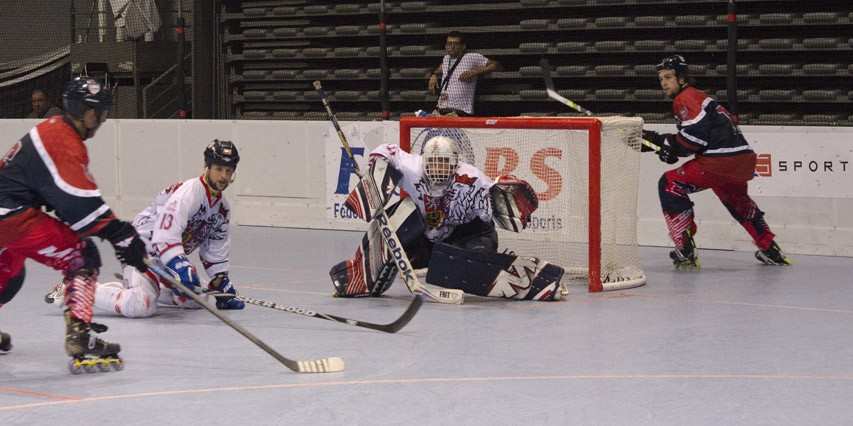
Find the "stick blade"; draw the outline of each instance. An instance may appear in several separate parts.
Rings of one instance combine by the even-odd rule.
[[[339,357],[329,357],[327,358],[313,360],[297,361],[297,368],[294,370],[301,373],[326,373],[339,372],[345,370],[345,364],[343,359]]]

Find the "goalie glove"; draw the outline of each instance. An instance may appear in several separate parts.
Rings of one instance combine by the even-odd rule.
[[[504,175],[496,178],[494,185],[490,189],[490,195],[494,220],[501,228],[515,232],[519,232],[527,227],[531,219],[531,215],[538,207],[538,198],[535,192],[528,182],[511,175]]]

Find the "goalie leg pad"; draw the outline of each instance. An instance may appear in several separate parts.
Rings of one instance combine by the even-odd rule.
[[[461,289],[467,293],[483,296],[542,301],[559,300],[561,296],[561,287],[560,282],[564,273],[563,268],[532,257],[519,257],[511,254],[471,251],[443,243],[439,243],[434,246],[427,276],[427,282],[444,287]]]
[[[335,295],[339,297],[350,297],[381,296],[392,284],[398,272],[395,257],[403,253],[396,253],[387,247],[381,233],[384,227],[377,219],[370,224],[364,237],[353,258],[339,263],[332,267],[329,273],[335,290]],[[396,203],[387,209],[388,225],[384,228],[390,232],[395,232],[401,243],[405,252],[417,247],[423,238],[424,224],[419,212],[413,201],[407,198]]]

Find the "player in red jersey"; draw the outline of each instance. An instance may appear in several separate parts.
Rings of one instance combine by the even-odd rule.
[[[658,154],[661,160],[669,164],[677,163],[678,157],[695,156],[676,169],[666,172],[659,181],[660,200],[670,235],[676,247],[670,254],[676,268],[699,268],[699,262],[693,237],[698,229],[694,220],[693,202],[689,198],[689,194],[711,188],[732,215],[750,235],[759,249],[755,254],[757,260],[770,265],[789,265],[790,261],[782,252],[764,218],[764,214],[747,194],[748,182],[754,175],[756,157],[737,125],[737,119],[714,99],[692,85],[688,72],[688,64],[682,56],[674,55],[663,59],[657,66],[658,76],[662,90],[673,99],[673,111],[677,125],[677,134],[662,134],[644,130],[644,138],[659,146]]]
[[[29,258],[61,272],[66,283],[64,316],[66,325],[65,350],[72,359],[72,371],[76,373],[84,366],[88,372],[103,366],[121,367],[118,344],[90,338],[90,331],[103,332],[107,327],[92,322],[95,283],[101,263],[97,248],[89,237],[95,235],[112,243],[119,261],[145,271],[145,248],[131,224],[117,219],[103,198],[88,168],[89,159],[84,140],[91,138],[106,119],[112,103],[112,96],[109,88],[88,77],[78,77],[67,83],[63,95],[65,115],[52,117],[40,123],[15,143],[0,160],[0,306],[10,301],[22,286],[25,276],[24,261]],[[11,339],[6,335],[4,339],[9,343],[3,347],[11,348]],[[45,213],[42,209],[53,210],[55,217]]]

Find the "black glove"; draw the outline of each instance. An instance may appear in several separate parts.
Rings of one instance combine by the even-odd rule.
[[[668,164],[674,164],[678,162],[678,156],[677,156],[668,142],[666,142],[660,146],[660,150],[657,153],[660,160]]]
[[[134,227],[129,223],[117,219],[110,222],[98,235],[109,241],[112,245],[115,251],[117,257],[121,263],[132,266],[141,272],[146,272],[148,269],[144,261],[147,255],[145,245],[138,235]]]
[[[659,147],[662,146],[665,140],[665,136],[655,131],[643,130],[642,133],[642,138],[647,141]],[[641,152],[655,151],[654,149],[643,144],[641,146]]]

